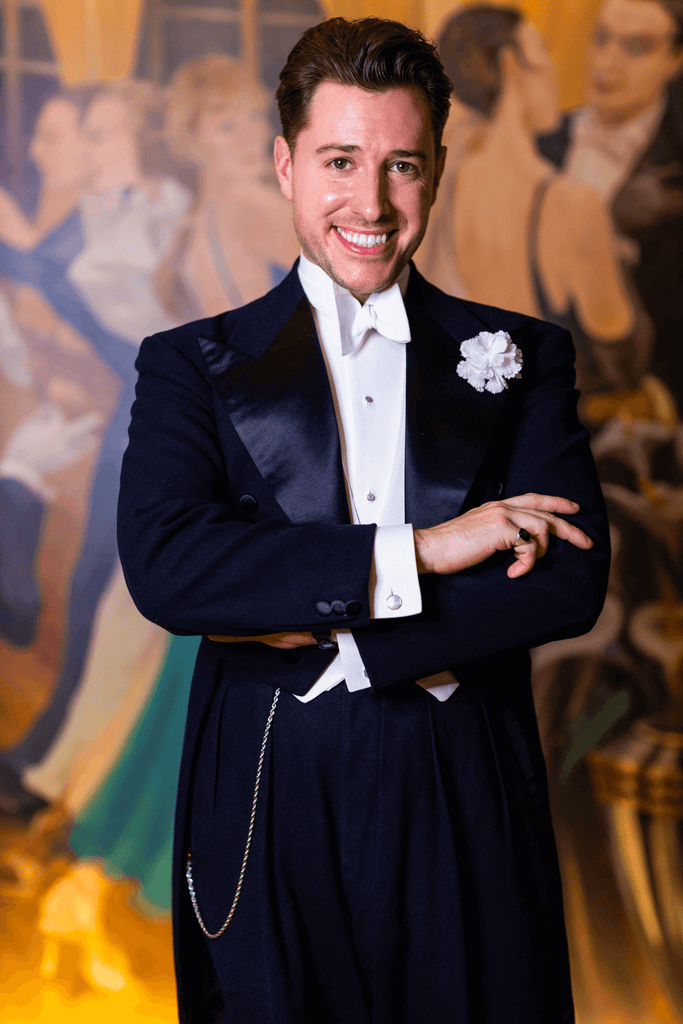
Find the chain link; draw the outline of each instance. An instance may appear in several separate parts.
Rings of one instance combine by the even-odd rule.
[[[228,916],[219,930],[214,933],[209,932],[202,918],[199,908],[193,880],[191,861],[192,851],[188,851],[186,866],[186,876],[190,897],[195,914],[200,927],[205,936],[210,939],[216,939],[222,935],[228,927],[233,917],[240,897],[251,846],[255,822],[261,776],[266,748],[276,708],[281,691],[279,687],[275,691],[263,738],[258,762],[253,800],[245,850],[234,898]]]

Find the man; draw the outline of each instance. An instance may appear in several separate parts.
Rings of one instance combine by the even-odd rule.
[[[599,11],[588,52],[587,106],[566,117],[559,131],[538,141],[542,153],[576,180],[594,187],[612,208],[616,226],[634,245],[633,282],[657,333],[650,368],[668,384],[683,409],[683,360],[680,338],[683,297],[683,92],[680,76],[683,59],[683,0],[607,0]]]
[[[529,318],[452,299],[424,281],[409,261],[422,239],[445,159],[441,143],[451,87],[431,43],[393,21],[332,19],[307,31],[289,56],[277,95],[284,135],[275,142],[275,164],[283,194],[291,201],[303,256],[283,284],[247,307],[145,341],[140,352],[138,390],[122,477],[119,526],[120,552],[131,592],[143,613],[176,632],[203,633],[189,707],[176,821],[175,930],[181,1020],[238,1024],[417,1024],[557,1022],[573,1020],[559,882],[529,681],[528,645],[590,629],[603,602],[609,556],[604,511],[585,436],[576,419],[571,346],[567,332]]]

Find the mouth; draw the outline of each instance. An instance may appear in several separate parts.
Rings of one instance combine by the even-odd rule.
[[[614,83],[601,80],[593,80],[593,87],[598,93],[607,94],[614,91],[617,87]]]
[[[335,233],[345,248],[354,253],[364,255],[379,255],[387,248],[388,244],[395,233],[395,229],[387,232],[361,232],[346,230],[334,225]]]

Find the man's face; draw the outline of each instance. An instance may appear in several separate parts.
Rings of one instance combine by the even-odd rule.
[[[588,102],[606,123],[621,123],[635,117],[658,101],[670,80],[680,71],[682,54],[674,48],[675,24],[671,16],[657,0],[608,0],[600,11],[589,48]]]
[[[282,136],[275,141],[276,170],[284,196],[293,201],[295,230],[305,255],[363,302],[371,293],[391,287],[422,241],[446,154],[443,148],[437,160],[427,100],[418,88],[393,88],[381,93],[325,81],[316,90],[309,111],[309,123],[297,136],[293,156]]]

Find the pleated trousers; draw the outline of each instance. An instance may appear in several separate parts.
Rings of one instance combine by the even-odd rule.
[[[564,1024],[574,1021],[560,884],[541,755],[530,692],[507,693],[502,682],[480,687],[463,685],[443,704],[416,685],[350,693],[343,683],[306,705],[284,692],[280,697],[265,758],[253,843],[242,892],[232,923],[218,940],[205,939],[223,995],[226,1024]],[[244,852],[259,750],[273,694],[267,686],[223,682],[216,687],[196,763],[191,810],[192,865],[199,907],[210,932],[219,929],[231,905]]]

